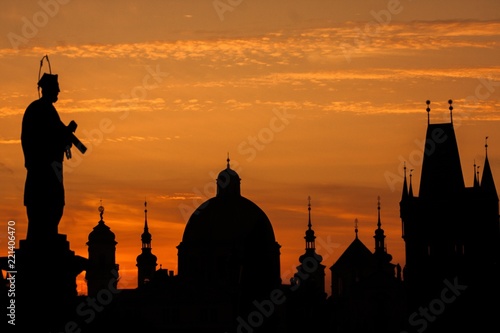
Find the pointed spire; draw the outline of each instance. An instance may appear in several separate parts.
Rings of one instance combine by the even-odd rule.
[[[377,253],[381,252],[385,252],[384,240],[385,238],[384,231],[381,227],[380,208],[381,210],[380,200],[380,196],[378,196],[378,201],[377,205],[378,215],[377,230],[376,228],[374,237],[375,241],[375,252]]]
[[[480,184],[479,180],[480,176],[479,177],[480,171],[479,173],[480,166],[477,166],[477,170],[476,173],[478,182],[478,186],[480,186]]]
[[[312,197],[308,196],[308,228],[310,231],[312,226],[311,219],[311,198]]]
[[[474,181],[473,186],[475,188],[479,187],[479,179],[478,170],[477,172],[478,166],[477,168],[476,164],[474,159],[474,179],[473,177]]]
[[[488,137],[486,137],[485,142],[485,161],[484,163],[483,172],[480,185],[482,189],[494,198],[498,200],[498,196],[495,185],[487,153],[488,145],[487,141]]]
[[[356,217],[354,222],[355,226],[355,238],[358,239],[358,220]]]
[[[380,210],[380,196],[378,196],[377,211],[378,209],[378,219],[377,226],[379,230],[381,226]]]
[[[308,196],[308,227],[305,233],[305,237],[304,237],[306,245],[305,248],[305,253],[299,257],[299,261],[303,264],[306,258],[314,258],[318,263],[322,261],[322,257],[316,253],[315,248],[315,238],[316,238],[314,230],[312,229],[311,214],[311,198],[312,197]]]
[[[145,201],[144,204],[145,209],[144,210],[145,217],[144,226],[144,231],[142,235],[141,234],[142,248],[144,249],[148,248],[151,249],[151,246],[152,236],[149,231],[147,217],[147,201]]]
[[[408,189],[406,173],[406,162],[404,162],[404,172],[403,189],[402,196],[401,200],[408,198]]]
[[[312,197],[308,196],[308,229],[306,230],[305,237],[304,237],[306,241],[306,250],[309,249],[315,249],[315,239],[316,237],[314,233],[314,230],[312,230],[311,213],[311,198]]]
[[[229,151],[227,154],[227,169],[230,169],[230,162]]]
[[[451,123],[453,123],[453,119],[452,112],[453,108],[452,104],[453,102],[451,99],[447,102],[449,103],[450,119]]]
[[[144,208],[145,220],[145,227],[144,227],[146,231],[148,230],[147,215],[147,201],[145,200],[144,204],[145,210]]]
[[[411,169],[410,172],[410,177],[409,192],[409,197],[412,198],[413,198],[413,193],[412,178],[412,173],[414,169]]]

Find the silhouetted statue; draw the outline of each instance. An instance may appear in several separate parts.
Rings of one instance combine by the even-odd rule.
[[[84,153],[85,148],[72,133],[76,130],[77,124],[72,120],[67,127],[61,120],[58,113],[53,104],[58,100],[59,88],[58,75],[44,73],[38,83],[38,87],[41,88],[42,96],[30,104],[25,111],[22,123],[21,141],[27,172],[24,195],[24,203],[26,207],[28,220],[27,240],[46,240],[58,234],[58,225],[62,216],[65,203],[65,197],[63,181],[63,170],[62,165],[65,153],[67,158],[71,158],[71,148],[73,144]]]

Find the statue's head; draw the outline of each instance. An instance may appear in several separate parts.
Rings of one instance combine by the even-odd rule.
[[[57,101],[59,92],[60,92],[58,80],[58,75],[56,74],[50,74],[44,73],[41,78],[38,82],[38,87],[41,88],[42,92],[42,96],[49,99],[52,103]]]

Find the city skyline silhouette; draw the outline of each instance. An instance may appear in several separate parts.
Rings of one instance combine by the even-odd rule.
[[[289,283],[304,252],[308,195],[311,199],[316,250],[326,267],[325,294],[332,296],[330,267],[352,245],[356,223],[359,240],[371,251],[375,251],[374,235],[380,203],[385,248],[402,270],[408,262],[399,207],[404,180],[411,181],[414,195],[418,197],[425,174],[424,157],[433,146],[425,143],[426,126],[453,122],[464,186],[473,188],[487,168],[486,155],[493,180],[500,178],[500,160],[497,107],[498,85],[498,4],[484,0],[474,3],[464,2],[422,3],[376,1],[371,3],[338,4],[319,1],[306,4],[296,1],[284,3],[210,1],[203,4],[193,1],[140,5],[132,0],[122,3],[79,3],[48,0],[40,3],[5,4],[0,26],[5,38],[0,40],[3,79],[0,100],[0,171],[3,181],[0,204],[5,215],[5,231],[0,232],[0,247],[9,252],[9,227],[14,227],[18,247],[28,232],[28,221],[23,201],[26,173],[20,136],[22,117],[28,104],[39,97],[40,58],[50,56],[52,73],[58,73],[61,90],[55,105],[64,124],[79,123],[75,134],[87,148],[85,155],[73,148],[72,158],[63,160],[66,203],[58,228],[63,237],[55,241],[67,245],[77,259],[88,257],[88,236],[100,219],[97,207],[105,207],[104,222],[115,234],[120,289],[135,289],[138,285],[136,257],[142,252],[144,225],[144,202],[147,202],[149,230],[153,238],[152,249],[162,273],[179,272],[178,247],[183,237],[185,227],[197,207],[216,195],[216,179],[229,154],[230,166],[242,179],[242,195],[256,203],[269,218],[280,249],[280,280]],[[88,292],[84,270],[76,276],[76,292],[84,297]],[[34,286],[44,285],[42,276]]]
[[[73,330],[95,332],[129,328],[145,329],[152,332],[167,330],[182,332],[300,332],[306,330],[332,329],[339,332],[368,332],[437,331],[462,328],[464,324],[490,328],[500,307],[494,303],[484,308],[477,306],[500,294],[496,282],[499,278],[500,250],[499,199],[486,151],[483,174],[475,174],[473,186],[466,186],[463,180],[458,147],[452,120],[453,100],[449,100],[450,122],[433,124],[428,118],[423,174],[418,194],[414,193],[412,176],[405,177],[400,203],[403,237],[406,244],[406,264],[392,263],[393,257],[387,250],[381,214],[381,198],[377,204],[377,222],[373,237],[375,245],[373,252],[358,238],[358,220],[354,224],[355,239],[329,268],[331,276],[331,296],[327,295],[325,282],[326,270],[321,253],[316,252],[316,239],[311,216],[311,196],[308,197],[308,216],[305,234],[305,253],[298,257],[297,271],[289,282],[282,280],[280,269],[280,245],[275,237],[272,224],[263,210],[241,194],[241,177],[231,167],[228,155],[226,168],[218,173],[215,196],[204,202],[194,211],[185,227],[182,239],[178,246],[179,272],[158,267],[157,256],[152,253],[152,236],[148,223],[147,201],[144,202],[144,230],[140,237],[142,244],[141,253],[137,255],[137,288],[119,288],[119,264],[116,260],[116,237],[104,220],[105,206],[99,205],[99,222],[88,235],[88,258],[76,257],[64,235],[51,236],[43,243],[33,232],[16,250],[18,261],[16,271],[9,270],[8,257],[2,257],[2,270],[6,272],[4,294],[14,286],[18,298],[9,296],[4,304],[17,306],[12,323],[17,319],[18,327],[44,330]],[[43,250],[51,251],[55,260],[54,271],[59,273],[59,284],[53,288],[37,288],[38,272],[43,270],[47,257]],[[76,276],[83,270],[88,288],[88,296],[77,296]],[[51,298],[55,305],[48,311],[44,310],[43,301]],[[29,320],[36,312],[42,319],[38,322]],[[49,285],[52,276],[48,275],[44,285]]]

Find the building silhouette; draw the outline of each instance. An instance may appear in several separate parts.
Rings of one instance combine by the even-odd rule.
[[[219,173],[216,182],[216,195],[203,203],[195,210],[187,222],[181,242],[178,246],[178,279],[184,285],[194,308],[199,308],[194,312],[200,312],[199,321],[213,321],[223,325],[229,331],[240,325],[240,321],[248,320],[249,315],[254,311],[254,303],[267,299],[272,291],[281,286],[280,267],[280,246],[276,241],[272,225],[265,213],[255,203],[241,195],[240,176],[230,168],[230,161],[228,157],[226,168]],[[259,323],[259,330],[267,325],[271,318],[264,323]]]
[[[379,197],[377,227],[374,233],[375,244],[373,254],[358,237],[358,220],[355,221],[355,238],[334,264],[330,268],[332,279],[332,293],[329,301],[332,313],[332,325],[337,332],[367,333],[372,332],[400,332],[405,316],[404,305],[405,295],[402,282],[400,265],[391,263],[392,257],[387,251],[384,241],[385,237],[381,222],[380,211],[381,207]]]
[[[322,264],[323,258],[316,250],[315,240],[316,236],[312,228],[311,209],[311,199],[309,196],[308,209],[308,218],[307,229],[304,236],[305,242],[305,253],[298,257],[299,264],[297,270],[286,289],[287,293],[286,314],[287,319],[286,326],[286,332],[317,332],[327,324],[326,318],[328,315],[326,306],[327,294],[325,291],[325,270],[326,266]]]
[[[231,169],[229,157],[226,166],[217,176],[215,196],[202,203],[191,215],[178,246],[178,273],[158,265],[156,256],[152,252],[152,232],[148,223],[147,201],[144,205],[144,227],[138,243],[137,269],[138,286],[131,289],[119,289],[119,267],[115,260],[116,244],[115,235],[103,220],[104,206],[99,206],[100,220],[88,236],[88,259],[73,255],[64,235],[58,235],[59,241],[50,246],[61,262],[55,269],[63,277],[61,285],[39,292],[30,287],[45,267],[43,255],[32,249],[32,244],[22,241],[18,254],[29,262],[20,268],[25,274],[19,284],[27,291],[20,298],[38,306],[20,308],[20,318],[29,322],[24,328],[45,332],[75,331],[96,333],[115,331],[203,333],[305,332],[368,333],[431,332],[463,331],[463,327],[472,327],[476,330],[498,328],[496,317],[500,310],[499,295],[500,234],[498,197],[488,156],[488,145],[485,141],[485,157],[481,175],[474,161],[472,187],[465,186],[452,118],[452,104],[450,100],[450,123],[431,124],[428,101],[428,122],[418,196],[413,193],[413,169],[408,175],[405,165],[400,211],[406,259],[403,270],[387,251],[385,234],[382,223],[380,197],[374,221],[373,250],[366,246],[358,233],[358,223],[356,219],[353,241],[329,268],[331,276],[331,296],[327,296],[325,289],[326,263],[316,247],[316,234],[313,228],[310,197],[305,235],[305,252],[298,257],[297,270],[290,281],[282,281],[280,271],[280,245],[276,239],[271,221],[259,206],[241,194],[241,180],[237,172]],[[7,256],[0,259],[3,294],[9,289]],[[83,270],[89,295],[77,295],[75,278]],[[50,321],[28,320],[36,311]],[[55,302],[56,313],[50,307],[40,312],[39,305]],[[51,276],[47,274],[44,281],[49,285]]]
[[[87,291],[89,296],[96,297],[101,290],[106,290],[111,287],[116,289],[117,287],[119,265],[117,265],[115,257],[116,247],[115,234],[111,231],[110,227],[106,225],[103,219],[104,208],[101,204],[98,209],[100,213],[100,219],[98,223],[89,234],[87,243],[88,249],[88,258],[85,277],[87,284]]]
[[[138,269],[138,286],[139,288],[143,287],[149,283],[153,278],[155,274],[157,265],[157,258],[152,252],[152,236],[149,231],[147,217],[147,203],[146,200],[144,204],[145,208],[144,212],[145,214],[144,227],[144,231],[141,236],[142,247],[141,249],[142,253],[138,255],[136,260]]]
[[[434,329],[438,331],[444,329],[459,328],[468,323],[476,326],[482,323],[489,323],[499,308],[498,301],[491,302],[487,300],[498,299],[498,287],[500,251],[499,210],[497,193],[488,158],[486,141],[484,166],[480,182],[476,166],[474,165],[474,181],[471,187],[465,186],[452,116],[453,105],[449,100],[450,123],[430,123],[430,101],[427,101],[428,122],[418,197],[414,195],[411,173],[409,185],[407,182],[406,169],[400,206],[400,214],[402,222],[402,234],[405,244],[406,263],[404,269],[404,278],[407,291],[409,315],[412,319],[410,325],[414,329]],[[420,314],[419,307],[430,307],[431,314],[427,316]]]

